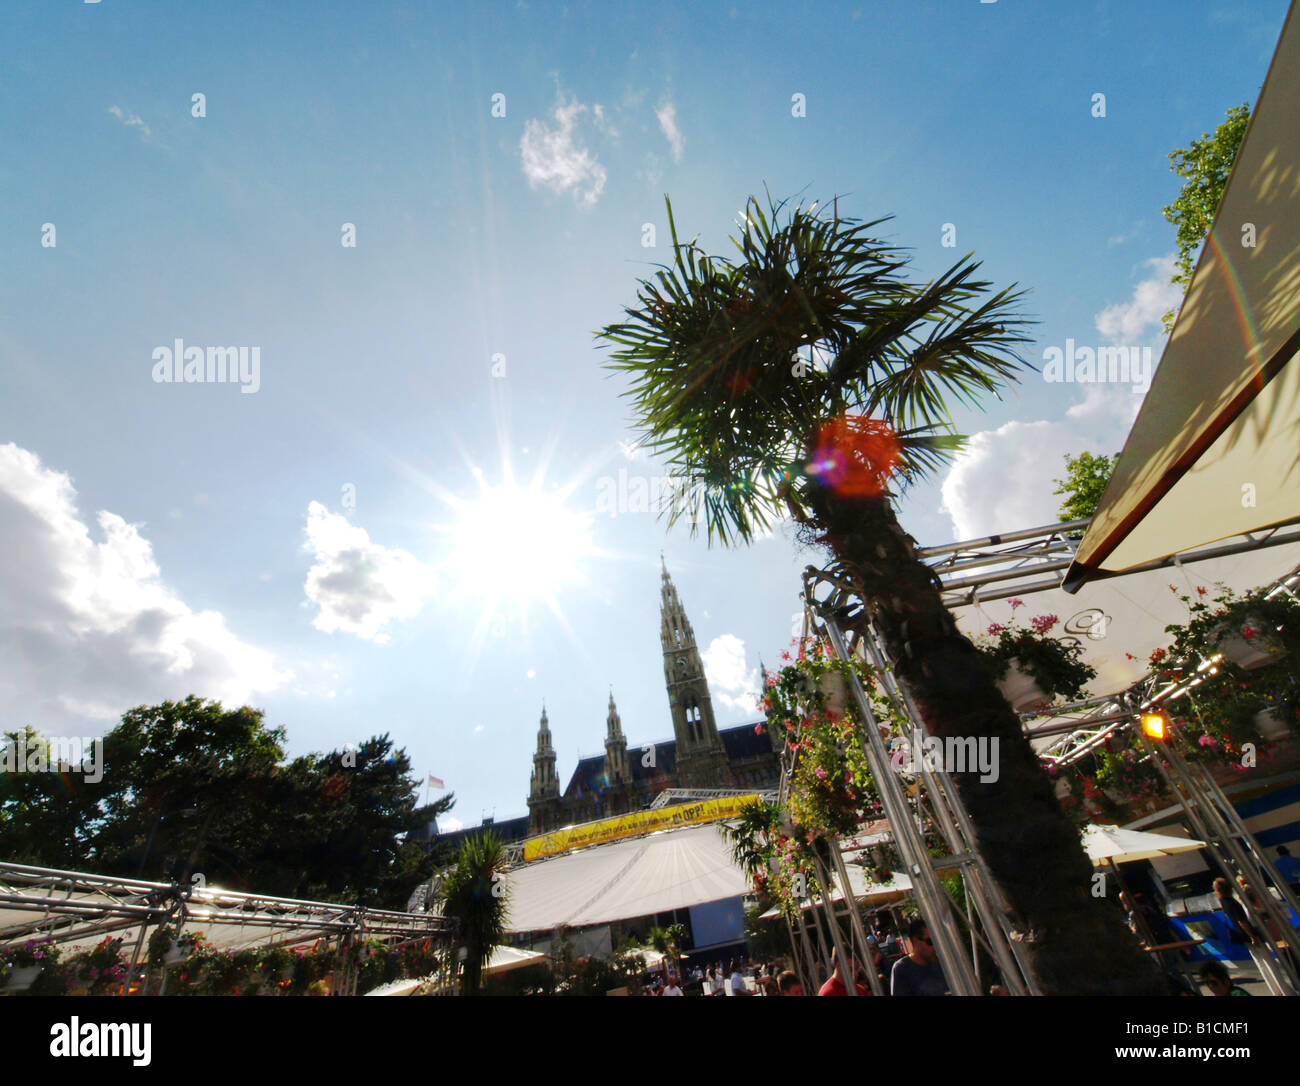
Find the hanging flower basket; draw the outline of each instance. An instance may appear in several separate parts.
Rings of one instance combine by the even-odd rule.
[[[839,717],[845,714],[849,699],[848,685],[845,677],[839,670],[829,670],[817,679],[819,689],[826,699],[827,710],[834,716]]]
[[[1254,716],[1254,724],[1262,739],[1268,742],[1274,742],[1287,737],[1291,732],[1284,712],[1281,708],[1275,707],[1258,711]]]
[[[1269,631],[1267,623],[1257,615],[1247,615],[1239,622],[1226,622],[1216,627],[1211,635],[1218,650],[1230,661],[1245,670],[1251,670],[1276,662],[1289,654],[1286,646]]]
[[[18,966],[6,971],[4,987],[7,992],[23,991],[31,987],[40,975],[44,967],[40,965],[32,966]]]
[[[1042,689],[1034,677],[1022,668],[1019,658],[1012,657],[1008,663],[1006,674],[997,683],[998,688],[1016,713],[1025,712],[1051,699]]]

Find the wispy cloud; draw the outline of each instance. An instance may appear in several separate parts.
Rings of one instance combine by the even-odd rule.
[[[674,161],[681,162],[684,150],[685,141],[677,122],[676,107],[673,102],[665,102],[655,111],[661,130],[672,148]]]
[[[128,127],[138,127],[146,138],[151,135],[151,130],[141,117],[133,113],[126,112],[116,105],[109,107],[108,112],[115,117],[124,125]]]
[[[531,187],[546,187],[558,193],[572,193],[579,205],[594,206],[601,197],[607,178],[606,170],[581,141],[577,133],[577,118],[588,109],[575,99],[569,102],[561,95],[553,114],[555,125],[549,125],[532,118],[526,123],[520,146],[521,157],[524,173]]]

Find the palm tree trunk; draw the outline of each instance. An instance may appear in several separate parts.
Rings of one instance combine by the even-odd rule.
[[[1114,907],[1091,894],[1093,870],[1081,846],[1079,834],[1064,813],[1014,713],[943,604],[934,574],[917,557],[911,540],[900,528],[888,499],[852,501],[814,483],[805,498],[834,553],[858,589],[883,638],[899,677],[913,698],[928,734],[938,737],[997,737],[998,780],[982,784],[977,773],[952,774],[975,829],[978,848],[1013,911],[1012,924],[1025,934],[1029,966],[1045,994],[1100,995],[1168,995],[1168,988],[1155,965],[1143,952]]]

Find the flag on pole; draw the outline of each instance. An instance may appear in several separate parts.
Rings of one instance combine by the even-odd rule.
[[[440,789],[444,789],[445,785],[443,780],[429,774],[428,781],[430,786]]]

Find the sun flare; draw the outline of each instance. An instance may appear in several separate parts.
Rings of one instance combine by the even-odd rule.
[[[516,612],[526,617],[530,604],[541,602],[558,611],[557,595],[565,586],[584,583],[586,560],[595,554],[591,533],[592,515],[569,508],[567,491],[554,484],[548,489],[538,479],[523,487],[508,477],[501,484],[490,485],[478,471],[474,474],[480,489],[472,499],[450,498],[456,519],[447,528],[450,538],[450,553],[444,567],[456,594],[480,597],[483,618]]]

